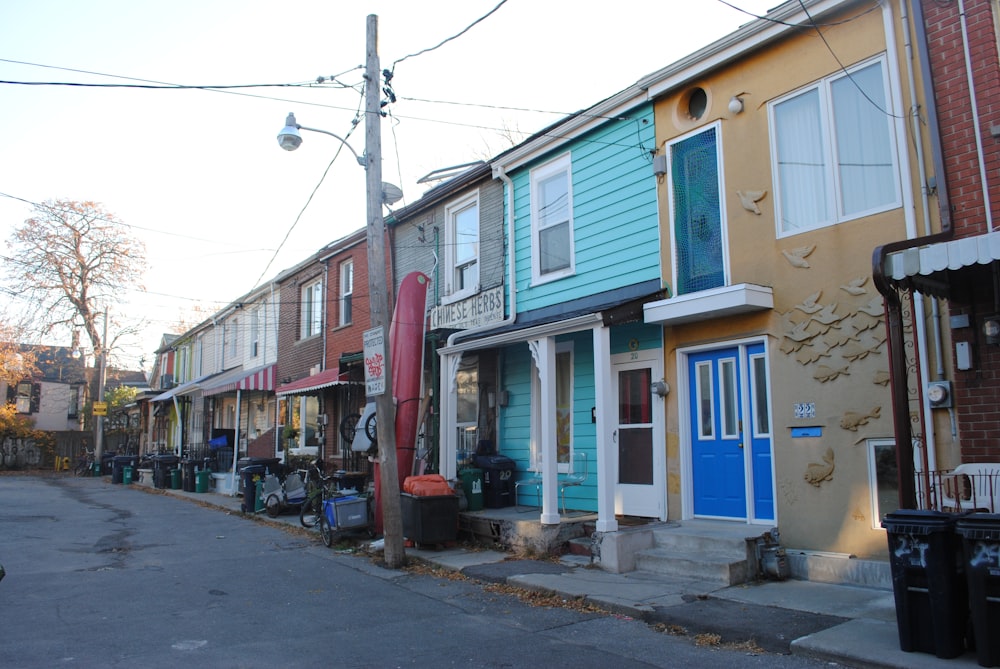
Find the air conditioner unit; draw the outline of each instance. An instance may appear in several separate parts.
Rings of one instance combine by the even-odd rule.
[[[174,387],[174,380],[172,375],[161,375],[160,380],[160,390],[166,390],[170,389]]]

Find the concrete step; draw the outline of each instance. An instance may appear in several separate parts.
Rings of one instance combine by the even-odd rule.
[[[750,577],[750,568],[745,555],[734,555],[731,550],[706,550],[684,551],[662,546],[658,546],[636,552],[636,569],[645,572],[717,582],[725,586],[734,585],[747,582]]]
[[[742,524],[731,524],[720,523],[704,524],[685,520],[684,524],[662,526],[652,529],[656,545],[672,548],[679,551],[693,552],[704,551],[730,551],[737,557],[746,555],[748,539],[755,539],[763,534],[764,528]]]
[[[567,547],[566,554],[584,556],[588,557],[592,556],[593,540],[588,536],[570,539],[565,546]]]

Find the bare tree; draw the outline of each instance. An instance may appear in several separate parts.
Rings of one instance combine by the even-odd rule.
[[[113,343],[105,341],[102,316],[118,303],[126,290],[137,288],[146,267],[145,248],[142,242],[133,236],[125,225],[98,203],[88,201],[48,200],[37,205],[32,215],[14,230],[8,244],[11,254],[5,261],[10,289],[32,308],[36,330],[44,335],[62,327],[68,330],[82,328],[90,342],[96,357],[105,356]],[[116,339],[131,331],[127,328],[116,328]]]

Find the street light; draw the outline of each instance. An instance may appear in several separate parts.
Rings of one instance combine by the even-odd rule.
[[[353,154],[359,165],[366,166],[366,158],[358,154],[345,139],[334,133],[325,130],[303,126],[297,123],[294,113],[290,112],[286,118],[285,125],[279,133],[277,137],[280,147],[287,151],[295,151],[303,142],[299,129],[324,134],[335,138]],[[381,200],[384,204],[391,205],[399,201],[403,194],[400,188],[390,183],[382,182],[381,187]]]
[[[385,249],[386,229],[381,206],[402,196],[395,186],[387,199],[387,188],[382,183],[380,120],[381,116],[381,75],[377,50],[377,15],[369,15],[366,22],[365,111],[366,150],[362,157],[342,138],[333,133],[299,125],[292,114],[288,115],[285,127],[278,136],[280,147],[290,151],[296,149],[302,140],[299,130],[309,130],[332,136],[349,149],[366,171],[367,251],[369,282],[371,329],[381,328],[385,334],[389,329],[389,307],[385,272],[386,262]],[[391,391],[393,370],[390,346],[384,349],[384,377],[385,391],[375,396],[378,430],[379,476],[384,536],[384,557],[387,568],[400,568],[405,563],[396,451],[395,410]]]

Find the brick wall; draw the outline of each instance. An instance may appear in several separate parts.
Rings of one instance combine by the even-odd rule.
[[[989,233],[972,110],[973,104],[967,77],[960,19],[956,2],[923,1],[929,47],[954,232],[957,238]],[[981,332],[982,317],[998,311],[990,286],[991,280],[985,279],[972,305],[949,304],[950,314],[967,313],[971,327],[952,330],[954,342],[968,342],[972,355],[972,369],[955,372],[955,407],[963,462],[1000,461],[1000,347],[985,344]],[[1000,63],[990,0],[966,0],[965,5],[976,99],[980,120],[980,135],[989,187],[990,208],[996,226],[1000,219],[1000,141],[992,136],[991,127],[1000,126]]]

